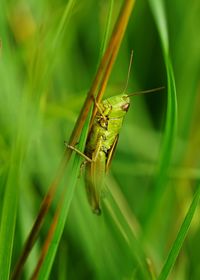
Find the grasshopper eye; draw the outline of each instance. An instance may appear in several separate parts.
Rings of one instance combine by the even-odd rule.
[[[130,104],[131,103],[126,103],[122,105],[121,108],[123,111],[128,111]]]

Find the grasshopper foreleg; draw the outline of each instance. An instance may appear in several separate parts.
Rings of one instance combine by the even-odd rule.
[[[103,120],[106,120],[107,119],[106,116],[105,116],[103,111],[101,107],[97,101],[96,100],[94,96],[93,95],[93,99],[94,103],[98,110]]]

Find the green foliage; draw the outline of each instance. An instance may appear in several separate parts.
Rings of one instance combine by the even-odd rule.
[[[155,94],[134,97],[122,129],[117,149],[108,178],[102,207],[104,212],[101,217],[95,216],[88,205],[80,169],[81,158],[75,154],[62,181],[36,245],[25,267],[22,279],[29,279],[39,258],[41,249],[58,203],[61,193],[63,200],[57,227],[46,258],[41,270],[39,279],[165,279],[200,279],[200,272],[198,264],[200,238],[199,217],[194,213],[198,207],[199,193],[198,181],[199,177],[199,105],[200,47],[199,31],[200,21],[200,1],[148,0],[150,1],[137,1],[106,91],[106,97],[121,93],[125,85],[131,50],[134,51],[133,63],[127,92],[165,86],[165,90]],[[65,148],[63,142],[68,140],[74,124],[96,71],[100,55],[104,49],[119,11],[122,1],[67,1],[10,1],[2,0],[0,12],[0,37],[2,44],[0,55],[0,193],[1,200],[0,207],[0,279],[8,279],[37,214],[43,197],[55,176]],[[87,124],[78,145],[83,149],[87,132]]]

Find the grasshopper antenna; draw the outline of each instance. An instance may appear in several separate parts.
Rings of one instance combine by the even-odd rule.
[[[133,51],[132,49],[131,53],[129,65],[127,77],[125,87],[123,91],[123,93],[125,93],[127,89],[130,76],[130,74],[133,58]]]
[[[163,90],[161,89],[165,89],[165,87],[163,86],[161,87],[154,88],[152,89],[139,91],[132,93],[126,96],[129,96],[127,97],[138,95],[149,93],[157,92]]]

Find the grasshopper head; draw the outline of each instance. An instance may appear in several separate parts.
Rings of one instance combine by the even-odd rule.
[[[119,118],[124,116],[127,112],[129,108],[130,104],[130,99],[126,94],[122,94],[120,95],[114,96],[107,99],[102,102],[104,107],[110,109],[109,112],[109,118]]]

